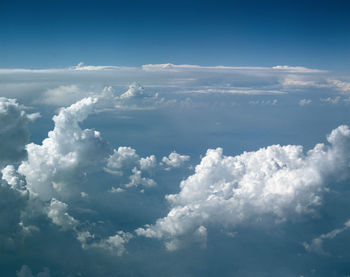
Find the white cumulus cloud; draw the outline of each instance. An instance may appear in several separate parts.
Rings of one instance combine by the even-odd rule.
[[[260,216],[271,215],[280,220],[287,219],[289,215],[308,213],[321,203],[322,193],[329,178],[340,180],[348,177],[350,157],[350,128],[344,125],[334,129],[327,138],[329,145],[319,144],[305,154],[302,146],[285,146],[275,145],[260,149],[255,152],[245,152],[238,156],[224,156],[221,148],[209,149],[195,169],[195,173],[180,183],[181,192],[166,196],[171,205],[171,209],[166,217],[158,219],[154,225],[148,225],[135,231],[139,235],[154,238],[165,239],[168,249],[174,249],[181,244],[181,239],[211,225],[228,226],[233,227],[245,221],[250,221]]]
[[[129,176],[130,182],[126,184],[125,183],[125,187],[136,187],[142,185],[140,186],[148,187],[152,187],[156,185],[156,182],[152,179],[144,177],[142,177],[142,171],[137,169],[136,167],[132,169],[132,175]]]
[[[106,172],[121,176],[126,174],[124,173],[129,173],[129,183],[123,185],[127,188],[141,186],[148,187],[152,187],[156,185],[156,183],[153,179],[142,176],[144,171],[150,175],[157,165],[157,161],[155,156],[153,155],[144,158],[140,158],[135,149],[128,147],[119,147],[108,159],[105,169]],[[121,192],[115,188],[111,188],[111,192]]]
[[[108,172],[114,174],[122,175],[124,169],[133,167],[138,164],[139,157],[137,153],[136,154],[136,150],[130,147],[120,147],[116,150],[114,150],[114,153],[109,157],[107,163],[107,167],[104,169]]]
[[[150,171],[156,167],[157,165],[157,160],[155,156],[153,155],[152,155],[145,158],[141,158],[139,162],[140,164],[140,169],[144,171]]]
[[[173,151],[174,152],[170,153],[168,157],[163,157],[162,160],[163,163],[170,167],[177,168],[182,166],[185,162],[190,160],[190,156],[186,155],[181,155]]]
[[[6,167],[1,170],[2,176],[2,180],[6,181],[9,186],[13,189],[17,190],[18,191],[24,192],[26,191],[25,184],[26,186],[24,179],[23,181],[23,176],[20,176],[13,165],[7,165]]]
[[[97,100],[94,98],[85,98],[67,108],[62,109],[59,114],[53,117],[55,125],[53,130],[48,133],[48,138],[44,139],[41,145],[31,143],[26,146],[28,154],[28,160],[24,161],[18,168],[18,172],[25,176],[28,190],[43,200],[48,200],[54,197],[58,194],[70,194],[75,190],[71,183],[78,184],[74,180],[83,174],[84,170],[97,165],[106,159],[111,151],[110,147],[101,137],[99,132],[91,129],[82,130],[78,123],[84,120],[88,115],[94,111],[94,106]]]
[[[120,256],[126,251],[125,244],[129,242],[133,237],[133,235],[127,232],[122,231],[118,231],[115,235],[111,236],[96,243],[91,244],[90,248],[91,247],[97,247],[102,248],[108,250],[112,252],[116,252],[118,256]]]
[[[50,202],[47,213],[48,217],[51,219],[53,223],[59,226],[64,230],[74,229],[77,225],[78,221],[68,214],[68,205],[58,200],[53,198]]]

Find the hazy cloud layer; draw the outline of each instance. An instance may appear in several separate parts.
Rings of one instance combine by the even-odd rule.
[[[105,104],[111,108],[125,109],[130,108],[148,108],[178,101],[181,94],[191,95],[246,95],[250,96],[269,95],[284,95],[290,93],[298,93],[318,89],[328,97],[333,94],[347,94],[350,81],[344,76],[338,76],[334,73],[323,70],[289,66],[259,67],[237,67],[161,64],[151,64],[137,67],[101,66],[85,65],[81,62],[79,65],[67,68],[34,70],[26,69],[0,69],[0,77],[3,76],[5,81],[0,84],[0,95],[16,97],[27,104],[42,104],[54,106],[70,105],[82,98],[90,96],[95,97],[105,98]]]

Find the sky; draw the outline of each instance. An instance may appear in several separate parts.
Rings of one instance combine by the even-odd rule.
[[[9,67],[43,68],[61,66],[68,66],[83,61],[89,64],[112,64],[133,66],[152,63],[164,63],[214,65],[258,66],[272,66],[281,64],[347,71],[349,58],[349,22],[348,12],[350,5],[348,1],[223,1],[105,1],[39,1],[5,1],[0,4],[1,51],[0,62],[2,66]]]
[[[350,276],[349,256],[350,228],[350,146],[349,5],[346,1],[0,1],[0,276],[34,277],[71,276],[239,276]]]

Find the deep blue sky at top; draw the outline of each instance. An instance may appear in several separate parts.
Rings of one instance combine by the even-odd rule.
[[[0,68],[9,67],[41,68],[69,66],[82,61],[87,64],[102,65],[138,65],[150,63],[162,63],[246,66],[298,65],[349,72],[350,60],[350,1],[331,0],[327,1],[288,0],[270,1],[204,1],[179,0],[173,1],[130,1],[82,0],[78,1],[0,0]]]

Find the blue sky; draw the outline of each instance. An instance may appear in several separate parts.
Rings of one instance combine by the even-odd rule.
[[[0,1],[0,275],[23,277],[112,276],[229,277],[264,276],[268,277],[293,276],[350,276],[349,250],[350,240],[350,148],[349,1],[36,1]]]
[[[0,18],[1,37],[0,58],[1,67],[19,67],[42,68],[73,65],[81,61],[90,64],[137,65],[152,63],[160,63],[251,66],[297,65],[341,71],[347,71],[349,58],[350,37],[349,32],[350,21],[348,14],[350,7],[348,1],[1,1]]]

